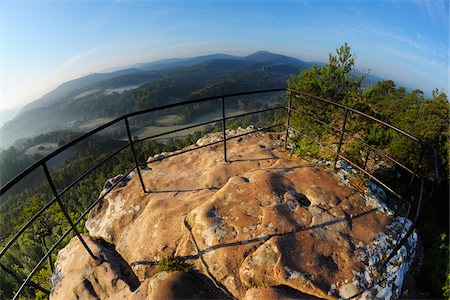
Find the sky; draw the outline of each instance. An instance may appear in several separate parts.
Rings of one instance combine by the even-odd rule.
[[[92,73],[109,71],[135,64],[164,58],[187,57],[215,53],[224,53],[244,56],[261,49],[296,57],[306,61],[327,62],[329,54],[345,42],[349,43],[356,58],[357,68],[383,78],[394,80],[397,84],[419,89],[428,94],[436,87],[449,94],[449,0],[383,0],[273,1],[255,0],[199,1],[179,0],[149,1],[51,0],[0,0],[0,110],[15,109],[38,98],[66,81]]]

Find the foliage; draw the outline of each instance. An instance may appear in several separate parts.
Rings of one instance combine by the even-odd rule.
[[[1,259],[1,263],[9,268],[22,279],[28,275],[47,250],[54,244],[69,227],[58,204],[53,204],[38,218],[33,222],[31,227],[24,232]],[[0,246],[4,245],[25,223],[53,198],[48,185],[42,173],[38,173],[26,185],[3,196],[0,203],[0,229],[1,235]],[[120,173],[124,173],[134,166],[133,160],[129,151],[124,150],[118,154],[65,193],[62,200],[68,210],[72,220],[77,220],[98,196],[106,180]],[[124,145],[124,141],[117,141],[107,136],[95,136],[75,147],[72,156],[68,156],[66,160],[50,169],[55,184],[61,191],[85,172],[106,158],[112,151]],[[170,139],[163,143],[152,140],[135,144],[138,161],[146,161],[148,157],[161,152],[171,152],[193,144],[205,134],[222,130],[221,123],[216,123],[179,139]],[[228,128],[243,126],[256,123],[263,127],[282,122],[283,114],[279,111],[271,111],[228,120]],[[22,140],[21,151],[25,151],[28,147],[33,146],[33,142],[39,143],[60,141],[57,143],[62,145],[77,136],[77,133],[64,131],[46,135],[47,139],[43,136],[32,140]],[[19,283],[6,273],[0,270],[0,283],[2,287],[0,294],[0,298],[12,298],[13,292],[18,289]],[[18,156],[25,155],[14,147],[0,155],[6,161],[12,164],[1,165],[0,168],[9,167],[20,171],[27,164],[13,160]],[[51,272],[48,259],[31,280],[50,290],[49,279]],[[42,293],[27,287],[22,295],[26,298],[39,298]],[[163,263],[164,268],[185,268],[184,264],[168,259]],[[54,264],[59,249],[65,245],[71,237],[70,233],[49,257]],[[86,231],[82,220],[78,226],[79,231]],[[258,110],[266,107],[262,104],[256,104],[252,107]],[[240,105],[247,105],[243,101]]]
[[[362,84],[365,76],[357,76],[354,67],[355,61],[349,46],[345,44],[329,57],[329,63],[321,67],[315,66],[288,80],[289,87],[331,100],[362,111],[390,123],[435,146],[440,157],[441,183],[437,200],[429,209],[431,222],[424,223],[420,232],[427,253],[425,266],[422,274],[423,278],[435,278],[435,284],[424,287],[433,290],[433,295],[438,296],[448,292],[448,246],[448,203],[448,163],[449,105],[447,95],[435,89],[432,96],[427,98],[419,89],[409,92],[403,87],[397,87],[393,81],[382,81],[364,90]],[[220,81],[208,80],[208,70],[198,82],[185,82],[170,76],[158,82],[153,82],[134,90],[105,97],[93,94],[91,98],[80,101],[66,101],[64,107],[59,107],[65,117],[69,114],[91,114],[75,121],[74,128],[92,118],[116,116],[138,109],[161,105],[176,101],[179,97],[198,98],[255,87],[264,88],[280,79],[264,72],[254,71],[244,74],[230,72],[223,75],[213,74]],[[339,139],[339,131],[343,124],[344,111],[328,104],[320,103],[309,97],[292,98],[292,107],[302,113],[291,112],[290,125],[311,138],[292,133],[292,142],[297,144],[295,151],[298,155],[321,157],[332,154],[323,152],[316,142],[335,150]],[[418,162],[422,150],[414,143],[382,125],[371,122],[354,113],[349,113],[345,130],[353,137],[345,136],[341,152],[361,164],[365,162],[365,156],[370,150],[357,139],[362,139],[371,146],[391,155],[409,167],[414,167]],[[25,278],[49,247],[55,243],[69,227],[58,205],[54,203],[17,241],[0,261],[21,278]],[[2,197],[0,204],[0,246],[4,245],[20,227],[53,198],[48,185],[40,171],[31,175],[18,187]],[[80,143],[71,154],[51,167],[52,176],[59,191],[67,186],[82,174],[107,157],[112,151],[124,145],[124,141],[105,135]],[[87,209],[98,196],[106,179],[127,171],[134,165],[130,151],[124,150],[71,189],[61,198],[75,221]],[[18,141],[15,145],[0,154],[0,181],[2,185],[37,159],[24,154],[26,149],[39,143],[50,142],[62,145],[76,137],[81,133],[65,130]],[[221,124],[217,123],[179,139],[170,139],[164,143],[151,140],[135,144],[139,161],[143,162],[150,156],[158,153],[175,151],[193,143],[204,134],[221,130]],[[285,121],[283,110],[248,115],[243,118],[231,118],[226,121],[228,129],[253,124],[263,127],[278,124]],[[167,114],[181,115],[181,123],[192,121],[200,114],[213,111],[213,103],[206,102],[199,105],[190,105],[168,110]],[[244,99],[230,99],[226,104],[226,109],[258,110],[267,108],[268,100],[255,96]],[[0,298],[11,298],[19,283],[0,269]],[[47,260],[32,279],[44,287],[51,288],[48,279],[51,271]],[[184,269],[184,263],[169,257],[162,261],[161,270]],[[156,119],[147,117],[129,119],[133,130]],[[429,168],[432,163],[430,153],[425,153],[421,170]],[[31,289],[25,289],[25,298],[37,298],[43,295]],[[55,262],[58,246],[50,258]],[[61,245],[66,245],[71,235],[62,240]],[[80,231],[85,230],[82,220],[78,227]],[[118,136],[126,136],[125,131],[117,131]],[[433,236],[437,231],[445,234],[438,237]],[[275,97],[271,103],[280,103],[279,99]],[[167,94],[175,96],[167,100]],[[207,82],[200,86],[199,82]]]
[[[295,154],[301,156],[309,156],[317,158],[319,157],[319,147],[317,143],[308,139],[304,137],[298,140],[296,144],[297,146],[295,149]]]
[[[309,69],[302,72],[297,76],[292,76],[288,82],[289,88],[344,104],[351,107],[367,109],[366,105],[362,101],[362,85],[365,75],[357,76],[354,67],[355,62],[349,46],[346,43],[336,50],[336,55],[329,54],[329,62],[320,68],[316,65]],[[302,131],[309,136],[319,140],[327,148],[334,148],[333,144],[337,143],[339,137],[331,127],[338,128],[342,127],[343,110],[338,110],[335,106],[318,101],[311,97],[297,95],[297,98],[292,102],[292,106],[297,112],[292,113],[291,124],[292,126]],[[354,122],[347,127],[352,127],[356,129],[362,130],[357,122]]]
[[[351,50],[347,43],[335,50],[337,55],[329,54],[329,62],[325,65],[321,67],[315,65],[311,68],[302,72],[299,76],[292,76],[288,82],[288,86],[293,89],[300,90],[304,92],[338,102],[349,104],[353,103],[355,96],[360,95],[362,86],[365,76],[356,76],[354,65],[355,64],[354,55],[350,52]]]
[[[448,219],[449,145],[449,113],[450,105],[446,94],[436,89],[433,92],[431,97],[425,97],[422,91],[416,90],[409,92],[403,87],[397,87],[394,81],[385,80],[365,89],[361,88],[364,76],[355,76],[354,59],[347,44],[343,44],[334,55],[330,54],[328,63],[322,67],[316,66],[293,77],[287,82],[290,88],[346,105],[378,118],[401,129],[425,142],[434,146],[439,157],[439,167],[441,182],[434,204],[430,206],[428,213],[432,213],[433,217],[424,217],[429,221],[422,223],[421,237],[426,240],[428,235],[433,235],[437,232],[445,232],[434,242],[424,242],[427,254],[427,260],[422,275],[429,284],[422,287],[433,291],[432,294],[437,297],[442,297],[442,291],[448,292],[448,242],[443,240],[443,236],[448,233]],[[431,180],[433,179],[434,169],[433,153],[427,150],[422,154],[422,145],[385,126],[369,120],[353,112],[349,112],[346,124],[346,133],[340,152],[363,168],[368,154],[381,157],[379,153],[388,155],[413,170],[420,162],[419,174]],[[291,126],[331,149],[336,149],[344,117],[343,110],[331,105],[317,101],[311,97],[295,95],[292,99],[292,107],[301,113],[293,112],[291,116]],[[293,133],[291,141],[296,145],[296,153],[300,155],[318,155],[312,145]],[[375,176],[383,176],[386,183],[395,184],[400,182],[397,175],[403,171],[400,167],[389,171],[383,170]],[[372,146],[379,150],[375,155]],[[362,140],[368,145],[362,144]]]
[[[450,248],[447,234],[443,233],[435,236],[433,244],[426,252],[424,263],[421,274],[419,274],[421,280],[426,281],[431,289],[432,295],[439,297],[441,295],[447,298],[449,295],[449,270],[450,266],[449,262]],[[421,285],[423,286],[423,281]]]
[[[62,93],[57,97],[51,100],[51,105],[44,105],[43,101],[39,101],[21,113],[1,128],[2,144],[8,145],[19,137],[32,136],[42,132],[66,129],[79,130],[86,129],[82,126],[103,118],[108,119],[115,118],[134,111],[156,107],[186,100],[214,96],[231,93],[284,86],[286,80],[293,69],[302,66],[295,64],[285,64],[279,65],[277,71],[273,68],[262,68],[256,64],[251,64],[229,68],[226,63],[222,65],[217,64],[213,66],[198,65],[134,74],[129,74],[130,78],[122,76],[105,81],[99,81],[92,85],[87,85],[80,89],[75,89],[68,93]],[[203,105],[192,106],[189,114],[185,114],[184,108],[172,109],[171,114],[182,114],[188,119],[205,112],[210,111],[211,108],[206,101]],[[139,87],[121,92],[105,93],[104,88],[119,87],[123,86],[136,83]],[[94,91],[81,97],[77,97],[87,91]],[[133,118],[138,122],[142,122],[143,118]],[[291,68],[282,69],[284,65]]]
[[[179,258],[174,256],[166,256],[168,257],[164,257],[160,262],[159,260],[156,270],[157,273],[165,271],[169,272],[172,271],[181,271],[186,273],[189,272],[189,266],[183,261]]]

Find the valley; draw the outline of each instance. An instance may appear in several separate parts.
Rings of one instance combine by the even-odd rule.
[[[442,173],[448,174],[445,161],[448,154],[446,141],[442,138],[448,130],[448,97],[437,90],[431,98],[426,98],[421,91],[415,90],[411,92],[389,80],[378,82],[370,87],[364,86],[359,76],[334,76],[350,71],[334,66],[331,59],[328,65],[316,66],[287,57],[262,51],[245,57],[196,58],[191,60],[176,60],[118,71],[108,74],[94,74],[66,83],[22,109],[17,116],[0,128],[4,150],[0,152],[1,182],[2,186],[38,159],[86,132],[128,113],[174,103],[232,93],[286,86],[325,98],[377,117],[416,135],[428,143],[438,140],[438,154],[442,160]],[[50,160],[48,166],[57,189],[62,190],[95,165],[103,162],[114,150],[124,147],[128,143],[123,121],[117,126],[96,134]],[[3,234],[0,243],[5,244],[9,238],[53,197],[41,167],[2,196],[0,204],[0,230]],[[68,226],[64,221],[61,210],[53,203],[17,241],[14,247],[3,259],[21,278],[25,278],[46,251],[42,243],[54,244]],[[129,118],[132,138],[142,138],[221,118],[219,98],[208,101],[167,109]],[[125,173],[135,164],[131,151],[123,150],[76,184],[62,198],[72,218],[77,219],[99,194],[107,179]],[[392,132],[350,116],[347,131],[411,167],[418,163],[418,149]],[[150,157],[179,150],[196,143],[202,136],[214,132],[222,132],[222,123],[216,122],[210,125],[201,126],[135,144],[138,162],[144,162]],[[314,139],[336,146],[332,130],[321,125],[330,124],[340,126],[341,111],[319,106],[310,99],[301,98],[294,108],[316,116],[323,123],[315,124],[308,119],[293,115],[290,123],[297,128],[307,129]],[[263,96],[255,95],[226,98],[225,107],[227,117],[285,104],[285,94],[278,92]],[[251,125],[263,127],[286,122],[285,115],[280,110],[227,120],[226,127],[231,130]],[[317,145],[298,133],[288,136],[293,149],[289,155],[327,159]],[[423,235],[427,250],[434,249],[433,243],[443,236],[435,233],[444,232],[442,220],[448,220],[448,216],[435,207],[430,210],[435,216],[430,226],[435,235],[425,228]],[[359,162],[368,150],[356,141],[350,140],[341,151]],[[33,279],[48,289],[52,288],[48,281],[53,271],[46,262]],[[0,279],[8,285],[0,296],[10,297],[20,284],[6,273],[0,273]],[[447,192],[440,192],[436,203],[445,206]],[[24,294],[30,298],[40,298],[40,293],[30,289]],[[31,256],[25,263],[20,258],[24,252]],[[257,148],[253,142],[250,149],[268,149],[264,145]],[[430,166],[430,157],[422,161],[424,166]],[[434,262],[424,262],[428,266],[442,265]],[[57,254],[56,250],[50,257],[54,262]],[[84,220],[78,228],[84,231]],[[439,254],[437,259],[442,260],[444,256]],[[69,243],[68,237],[62,244]]]
[[[220,122],[221,115],[221,111],[218,110],[206,113],[205,113],[196,117],[190,121],[185,123],[179,123],[180,117],[176,115],[169,115],[162,117],[156,121],[157,125],[144,127],[134,133],[134,136],[138,136],[140,138],[145,138],[154,135],[162,134],[162,133],[170,131],[177,130],[181,128],[216,120]],[[182,139],[186,135],[193,134],[197,131],[202,131],[209,125],[204,125],[174,133],[168,134],[154,140],[162,142],[166,141],[171,138],[174,139]],[[228,117],[235,116],[248,112],[247,110],[230,109],[226,112]]]
[[[229,93],[286,86],[286,80],[292,75],[313,65],[298,59],[264,51],[260,51],[244,57],[220,55],[210,55],[180,60],[157,62],[104,74],[93,74],[67,82],[42,97],[22,108],[18,114],[0,128],[1,147],[5,149],[13,144],[15,140],[34,136],[56,130],[87,131],[104,121],[113,119],[127,113],[181,101]],[[199,114],[207,112],[209,108],[196,107],[189,111],[181,112],[192,118]]]

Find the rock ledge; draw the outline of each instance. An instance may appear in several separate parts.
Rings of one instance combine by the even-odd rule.
[[[144,194],[136,177],[132,175],[127,181],[117,186],[90,214],[86,224],[90,237],[85,237],[95,253],[106,258],[102,264],[96,265],[75,237],[58,255],[51,299],[97,298],[158,299],[197,298],[284,299],[292,298],[327,299],[347,298],[376,299],[398,298],[405,276],[415,252],[417,235],[413,233],[408,242],[390,262],[382,273],[376,268],[379,261],[388,255],[395,244],[411,225],[410,220],[397,216],[378,199],[370,189],[361,194],[347,181],[355,172],[347,167],[336,174],[326,163],[292,157],[282,149],[280,133],[254,133],[246,137],[232,140],[227,143],[230,163],[224,164],[221,144],[186,153],[149,164],[149,169],[143,171],[144,183],[151,193]],[[166,256],[176,256],[192,266],[190,272],[156,272],[156,264]],[[213,134],[199,140],[199,145],[218,138]]]

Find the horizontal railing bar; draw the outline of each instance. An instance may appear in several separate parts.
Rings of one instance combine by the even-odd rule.
[[[0,253],[0,259],[8,249],[26,229],[47,209],[56,202],[56,198],[54,198],[38,211],[39,212],[30,219],[14,236],[2,250]],[[119,149],[109,155],[99,163],[83,174],[80,177],[70,184],[59,193],[59,196],[62,196],[71,188],[104,163],[110,159],[115,155],[122,151],[130,145],[126,144]]]
[[[113,189],[129,175],[132,171],[136,169],[136,167],[134,167],[131,169],[126,173],[118,180],[101,196],[88,207],[80,216],[74,223],[74,225],[76,225],[83,219],[86,214],[90,212],[94,206],[104,199]]]
[[[361,170],[367,175],[373,179],[378,183],[384,187],[390,192],[394,194],[399,200],[403,201],[409,205],[411,205],[408,201],[404,199],[390,188],[384,184],[378,179],[356,164],[353,163],[347,158],[341,154],[338,156],[349,162],[360,170]],[[294,128],[290,127],[288,128],[291,129],[296,132],[305,136],[312,141],[318,144],[329,151],[333,153],[337,152],[337,151],[330,148],[323,144],[318,141],[316,141],[312,140],[309,136],[304,133],[301,132]]]
[[[400,195],[395,192],[389,187],[387,186],[374,176],[367,171],[362,168],[341,154],[338,156],[351,164],[378,183],[383,187],[387,189],[387,190],[398,198],[403,201],[408,201],[404,199],[400,196]],[[319,142],[318,141],[314,141],[312,142],[316,142],[334,153],[337,152],[325,146]],[[307,135],[303,133],[294,128],[290,127],[288,128],[291,129],[296,132],[303,135]]]
[[[123,119],[124,117],[122,116],[99,127],[86,133],[71,141],[59,148],[40,159],[36,162],[27,168],[2,187],[0,190],[0,197],[5,193],[13,186],[22,179],[36,169],[57,155],[71,147],[81,141],[89,137],[98,132],[111,126]]]
[[[318,141],[311,138],[311,137],[304,133],[290,126],[288,126],[288,129],[290,129],[297,133],[302,135],[309,139],[311,141],[315,143],[316,143],[329,151],[333,153],[336,153],[336,150],[332,149],[329,147]]]
[[[351,133],[344,131],[344,135],[357,139],[358,141],[368,147],[375,152],[380,155],[390,160],[398,165],[406,171],[412,174],[414,174],[414,172],[393,158],[367,143],[362,139],[355,136]],[[302,116],[306,116],[311,119],[329,127],[338,132],[341,130],[323,121],[313,117],[307,114],[291,108],[291,111],[301,114]],[[420,175],[415,175],[420,178],[421,178]]]
[[[299,111],[293,108],[291,108],[291,112],[292,111],[296,113],[301,114],[303,116],[307,116],[307,117],[316,121],[324,125],[329,127],[338,132],[340,132],[341,129],[338,128],[333,126],[332,125],[325,122],[319,119],[315,118],[311,116],[306,113]]]
[[[282,109],[286,109],[286,107],[284,106],[279,106],[279,107],[263,109],[263,110],[254,111],[241,114],[232,116],[225,117],[225,120],[229,120],[232,119],[246,116],[256,114],[265,112],[270,111]]]
[[[434,162],[434,183],[425,208],[427,208],[437,185],[440,181],[437,153],[435,148],[405,131],[367,114],[335,102],[299,91],[287,88],[270,89],[237,93],[209,97],[184,101],[125,114],[94,129],[83,134],[35,162],[3,186],[0,190],[0,196],[4,195],[8,190],[40,166],[45,167],[48,161],[69,148],[95,134],[125,119],[148,113],[206,101],[217,100],[233,97],[272,92],[287,92],[294,93],[294,97],[298,99],[302,95],[354,113],[368,119],[376,122],[432,150]],[[278,124],[230,137],[226,136],[219,141],[211,143],[157,158],[144,163],[138,164],[124,175],[84,211],[74,224],[76,225],[101,201],[127,176],[138,167],[174,156],[217,144],[224,143],[228,140],[280,126],[284,126],[310,138],[305,134],[285,124]],[[128,143],[109,155],[96,165],[83,174],[57,194],[57,196],[43,207],[17,232],[0,253],[0,259],[10,247],[37,218],[53,204],[57,201],[58,196],[62,196],[76,184],[117,154],[131,145]],[[220,119],[184,127],[141,139],[131,142],[140,142],[173,133],[230,119],[287,108],[283,106],[244,113],[239,115],[224,117]],[[30,280],[55,248],[75,227],[71,227],[47,252],[20,287],[14,297],[16,299],[25,286],[30,284]],[[410,203],[370,173],[342,154],[338,153],[339,157],[362,172],[376,182],[390,193],[409,205]],[[362,139],[354,136],[350,133],[344,132],[345,135],[355,138],[374,151],[392,161],[410,173],[413,172],[399,162],[367,143]],[[290,110],[307,116],[337,131],[333,126],[292,108]],[[416,219],[422,217],[423,213],[419,207],[416,213]],[[337,152],[317,141],[313,141],[332,152]],[[420,202],[423,195],[423,178],[422,180]],[[405,243],[403,239],[400,244]],[[416,221],[412,226],[415,227]]]
[[[162,106],[143,110],[127,114],[123,116],[128,118],[143,114],[161,110],[177,107],[179,106],[192,104],[202,102],[223,98],[229,98],[238,96],[242,96],[256,94],[285,91],[285,88],[274,88],[276,89],[271,89],[251,91],[239,93],[235,93],[222,95],[213,96],[204,98],[190,100],[182,102],[179,102]]]
[[[338,156],[340,157],[352,165],[375,181],[384,188],[388,190],[390,193],[394,195],[401,200],[404,201],[408,202],[408,200],[403,199],[403,197],[398,194],[389,187],[386,185],[373,175],[367,171],[360,167],[360,166],[353,162],[349,159],[341,154]]]
[[[203,126],[221,121],[221,119],[214,119],[216,120],[201,123],[188,126],[173,130],[165,132],[151,136],[136,140],[135,142],[141,142],[147,140],[152,139],[163,136],[169,134],[175,133],[181,131],[191,129],[197,127]],[[229,116],[224,119],[226,120],[246,116],[248,115],[260,113],[269,111],[281,109],[285,109],[287,107],[281,106],[283,107],[278,107],[266,109],[258,111],[254,111],[234,116]]]
[[[151,160],[144,163],[140,163],[139,166],[146,166],[147,164],[163,160],[163,159],[168,158],[182,154],[193,151],[199,149],[214,145],[224,142],[222,138],[221,140],[207,144],[193,148],[189,149],[183,150],[174,151],[174,153],[164,156],[159,157]]]
[[[1,269],[12,277],[14,278],[17,283],[21,284],[21,280],[20,279],[13,271],[2,264],[0,262],[0,269]],[[51,292],[44,288],[40,285],[30,280],[27,284],[29,287],[37,289],[44,293],[46,293],[47,295],[51,294],[49,293]]]
[[[378,149],[371,145],[367,143],[362,139],[357,137],[352,134],[345,132],[344,134],[351,137],[356,139],[361,143],[368,147],[373,151],[382,156],[390,160],[402,168],[406,171],[412,174],[414,174],[414,172],[410,169],[404,165],[388,155],[382,152]],[[416,174],[416,176],[420,178],[420,177],[421,176]]]
[[[151,136],[136,140],[135,142],[140,142],[155,138],[163,136],[169,134],[174,133],[185,130],[191,129],[196,127],[203,126],[210,124],[211,124],[222,121],[220,120],[222,119],[217,119],[219,120],[215,120],[201,123],[188,126],[173,130],[165,132]]]
[[[144,163],[140,163],[139,166],[145,166],[150,163],[156,162],[168,158],[182,154],[210,146],[218,144],[223,142],[223,138],[221,140],[207,144],[193,148],[184,150],[174,151],[175,152],[169,155],[163,156],[151,160]],[[269,127],[247,133],[234,136],[230,137],[227,137],[227,140],[236,138],[245,135],[258,132],[264,130],[279,126],[284,126],[284,124],[278,124]]]
[[[123,115],[107,123],[80,136],[45,156],[27,168],[2,187],[0,190],[0,197],[9,190],[9,189],[26,176],[36,169],[42,164],[81,141],[106,128],[107,128],[124,119],[151,112],[158,111],[175,107],[196,103],[217,99],[222,97],[227,98],[231,97],[249,95],[263,93],[285,91],[285,88],[276,88],[274,89],[270,89],[237,93],[209,97],[185,101],[143,110]]]
[[[347,109],[350,111],[365,117],[383,125],[394,130],[394,131],[398,132],[419,143],[429,148],[433,147],[426,143],[407,132],[395,126],[389,124],[383,121],[372,116],[354,109],[345,106],[339,103],[334,102],[329,100],[318,97],[307,93],[287,88],[289,89],[286,90],[293,92],[293,93],[303,95],[329,104],[343,109]],[[300,97],[294,96],[298,99]]]
[[[3,256],[10,247],[26,229],[45,211],[52,205],[56,202],[57,199],[55,197],[45,205],[22,227],[4,247],[0,253],[0,258],[3,257]]]
[[[309,136],[304,133],[301,132],[294,128],[290,127],[288,128],[291,129],[299,134],[303,135],[312,141],[318,144],[329,151],[333,153],[337,152],[336,151],[317,141],[312,140]],[[357,165],[353,163],[350,163],[358,168],[358,169],[363,170],[364,173],[373,179],[378,183],[389,190],[391,192],[392,190],[384,184],[371,174],[366,171],[362,169]],[[393,194],[398,198],[405,203],[410,207],[411,203],[408,201],[402,198],[401,196],[394,192]],[[338,156],[350,162],[346,157],[341,154]]]
[[[13,298],[13,300],[17,299],[21,292],[43,263],[53,251],[60,242],[72,231],[72,227],[70,225],[69,228],[56,242],[46,253],[37,264],[35,267],[24,281],[18,290]]]
[[[260,132],[273,128],[281,126],[285,126],[285,124],[283,123],[278,123],[280,124],[273,125],[259,129],[253,131],[240,134],[229,137],[227,137],[227,140],[229,140],[241,137],[247,135],[255,133]]]
[[[17,297],[23,289],[24,287],[27,283],[32,277],[40,266],[62,240],[72,231],[72,227],[70,227],[47,252],[38,263],[21,286],[13,299],[17,299]],[[95,205],[102,200],[103,200],[106,195],[113,189],[127,176],[136,168],[134,166],[130,171],[123,176],[122,176],[120,180],[119,180],[108,189],[106,193],[102,195],[99,199],[89,206],[89,208],[72,224],[77,225]]]
[[[323,147],[327,148],[334,153],[337,152],[337,151],[330,148],[321,143],[317,140],[311,140],[316,143],[317,143]],[[305,124],[307,125],[308,129],[311,129],[309,130],[313,131],[313,129],[310,124],[310,123]],[[309,139],[309,136],[307,134],[303,133],[302,134],[308,137]],[[294,129],[294,130],[296,129],[290,126],[289,128]],[[339,128],[337,132],[340,132],[341,131]]]
[[[81,175],[74,181],[62,190],[59,194],[60,198],[62,196],[70,189],[76,184],[82,180],[94,171],[113,157],[125,149],[129,147],[129,143],[127,143],[127,144],[110,154],[100,162],[96,165]]]

